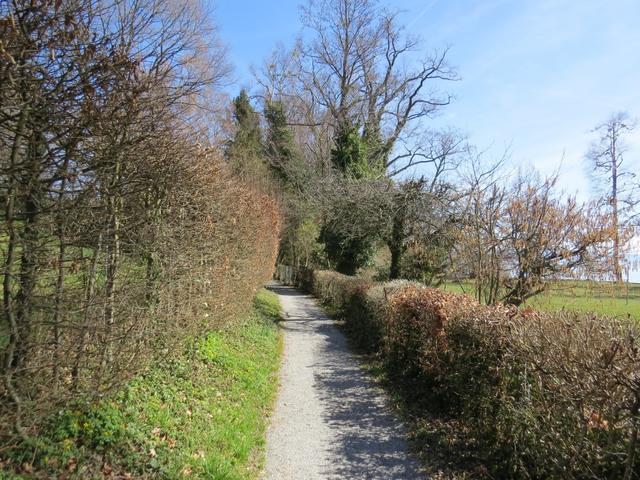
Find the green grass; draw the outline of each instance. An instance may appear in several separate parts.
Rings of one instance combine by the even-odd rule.
[[[609,282],[557,282],[545,293],[528,301],[527,304],[535,308],[548,311],[566,310],[586,312],[591,312],[623,318],[631,318],[635,320],[640,320],[640,284],[629,284],[627,293],[627,285],[617,286]]]
[[[80,407],[62,412],[51,420],[46,436],[38,440],[39,447],[25,446],[12,452],[12,462],[54,477],[69,471],[76,478],[95,478],[107,473],[126,477],[163,478],[256,479],[262,467],[267,414],[271,409],[277,386],[277,372],[281,350],[281,342],[275,322],[280,316],[280,308],[276,294],[263,290],[256,295],[252,312],[223,330],[214,331],[192,342],[184,353],[161,363],[135,379],[115,397],[89,407]]]
[[[546,292],[530,299],[524,304],[545,311],[553,311],[564,310],[594,313],[604,315],[640,320],[640,284],[634,283],[620,285],[610,282],[578,281],[558,281],[551,284]],[[449,283],[443,286],[444,289],[458,293],[465,293],[473,295],[473,284],[468,281],[460,283]]]

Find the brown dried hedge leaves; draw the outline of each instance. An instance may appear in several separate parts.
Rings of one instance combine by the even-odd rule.
[[[424,403],[461,419],[477,441],[481,454],[500,478],[638,478],[640,474],[638,435],[640,400],[640,340],[638,327],[629,321],[568,312],[551,314],[500,305],[490,307],[479,304],[471,298],[409,283],[376,284],[331,272],[314,272],[311,284],[314,293],[345,319],[347,328],[359,344],[382,355],[396,381],[410,384],[412,393],[425,399]]]

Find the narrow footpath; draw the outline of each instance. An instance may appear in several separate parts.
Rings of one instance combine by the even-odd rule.
[[[280,374],[280,389],[267,436],[267,453],[264,480],[385,479],[409,480],[425,478],[417,462],[408,452],[403,425],[390,409],[384,392],[370,380],[350,351],[343,335],[310,296],[290,287],[276,285],[269,288],[280,296],[284,319],[281,324],[284,336],[284,354]]]

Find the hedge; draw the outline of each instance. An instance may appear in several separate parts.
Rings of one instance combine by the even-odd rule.
[[[394,380],[411,385],[410,392],[424,400],[423,404],[441,409],[463,421],[480,446],[481,454],[491,462],[493,473],[501,478],[590,478],[627,479],[640,478],[638,435],[640,400],[640,363],[638,326],[629,321],[571,312],[545,313],[503,306],[483,306],[469,297],[402,281],[376,283],[327,271],[316,271],[305,275],[307,287],[337,315],[344,319],[347,330],[357,344],[383,358]]]

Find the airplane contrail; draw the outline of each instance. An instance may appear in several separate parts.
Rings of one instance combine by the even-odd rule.
[[[428,11],[430,9],[436,4],[438,0],[433,0],[428,3],[426,7],[423,8],[420,12],[407,26],[407,28],[410,28],[418,22]]]

